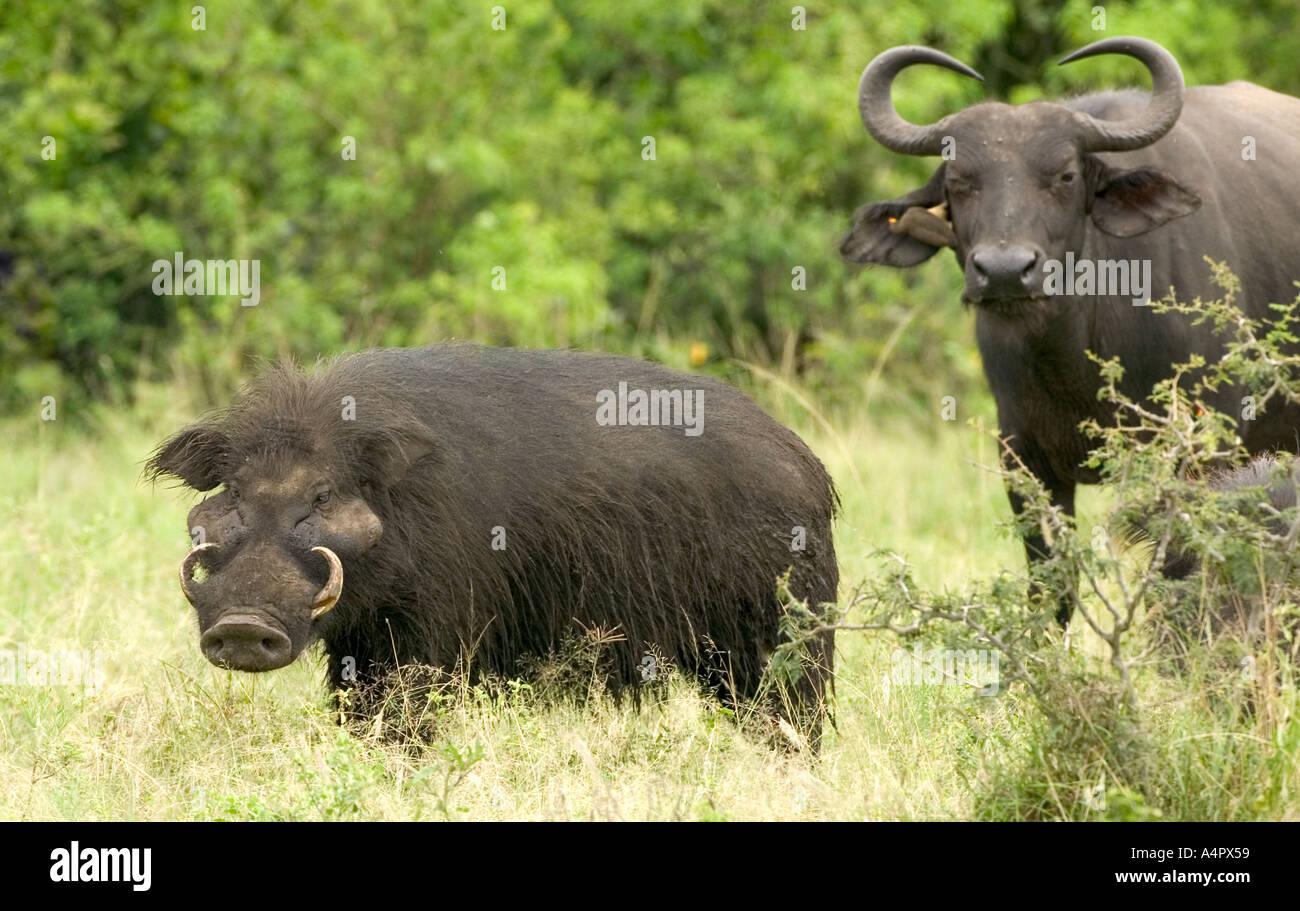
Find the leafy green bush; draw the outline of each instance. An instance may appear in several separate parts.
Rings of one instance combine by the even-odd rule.
[[[1019,100],[1078,87],[1088,79],[1130,83],[1133,66],[1111,59],[1060,70],[1046,65],[1058,50],[1093,39],[1091,4],[986,0],[954,6],[941,0],[835,2],[805,8],[708,0],[550,0],[505,6],[504,29],[493,29],[494,6],[461,0],[276,2],[233,0],[203,9],[133,0],[10,1],[0,9],[0,182],[6,198],[0,212],[0,410],[31,409],[40,398],[121,400],[138,376],[186,377],[205,399],[218,400],[248,371],[248,356],[306,358],[363,346],[418,344],[453,336],[489,342],[634,350],[679,364],[732,357],[826,376],[824,400],[858,401],[865,376],[885,403],[982,389],[969,323],[957,304],[958,276],[946,254],[915,270],[851,272],[839,260],[834,245],[855,206],[905,191],[925,179],[933,163],[887,153],[864,135],[855,110],[856,79],[871,55],[892,44],[928,41],[987,69],[991,85]],[[1164,2],[1109,3],[1108,34],[1140,33],[1169,44],[1194,82],[1249,77],[1280,90],[1300,90],[1287,2],[1221,2],[1207,30],[1202,9],[1170,15]],[[151,266],[180,252],[197,259],[255,259],[261,263],[261,303],[243,308],[234,296],[156,296]],[[974,82],[923,67],[901,79],[897,100],[905,116],[927,120],[987,96]]]
[[[1275,321],[1247,320],[1233,302],[1240,285],[1221,263],[1214,266],[1222,300],[1184,304],[1169,300],[1153,306],[1173,317],[1213,322],[1225,337],[1226,353],[1212,365],[1197,357],[1156,386],[1150,400],[1132,401],[1117,391],[1122,365],[1104,362],[1102,396],[1117,405],[1119,419],[1114,426],[1086,425],[1098,444],[1089,460],[1110,486],[1115,500],[1105,524],[1077,530],[1027,470],[998,470],[1031,504],[1012,524],[1018,533],[1042,527],[1053,544],[1053,556],[1032,571],[1040,593],[1026,597],[1028,580],[1008,573],[958,592],[932,593],[917,585],[905,560],[891,553],[857,599],[870,615],[855,627],[885,630],[953,652],[996,652],[999,690],[1030,708],[1030,729],[1021,733],[1020,762],[986,768],[977,812],[989,819],[1182,818],[1267,818],[1283,812],[1294,786],[1300,736],[1293,644],[1295,605],[1300,604],[1300,564],[1294,544],[1300,529],[1300,513],[1271,505],[1268,484],[1223,489],[1206,481],[1226,464],[1246,458],[1233,419],[1208,404],[1223,383],[1251,394],[1258,416],[1300,399],[1300,359],[1292,329],[1300,302],[1278,307]],[[1162,570],[1177,552],[1197,567],[1187,581],[1166,579]],[[1065,636],[1052,618],[1058,596],[1073,605],[1072,630]],[[1178,704],[1172,728],[1151,726],[1149,706]],[[1254,630],[1230,621],[1245,609],[1260,615]],[[1275,482],[1291,483],[1290,461],[1278,460]]]

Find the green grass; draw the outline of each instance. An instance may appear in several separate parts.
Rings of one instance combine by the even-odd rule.
[[[781,754],[749,737],[683,680],[671,683],[662,701],[636,708],[607,701],[543,703],[524,693],[509,700],[471,691],[441,707],[441,735],[425,749],[403,749],[341,730],[329,715],[319,655],[272,674],[252,676],[219,671],[200,657],[192,616],[175,583],[175,566],[188,545],[183,520],[192,496],[138,484],[140,463],[161,435],[191,416],[163,390],[155,390],[138,410],[152,419],[108,416],[95,436],[79,434],[64,422],[12,421],[0,427],[8,454],[0,497],[0,649],[100,649],[105,683],[96,693],[60,686],[0,686],[0,817],[8,819],[945,819],[1020,815],[1026,792],[1045,793],[1046,816],[1080,818],[1048,766],[1036,761],[1043,735],[1029,704],[1015,691],[988,699],[958,686],[887,685],[896,642],[885,635],[852,632],[839,635],[836,719],[819,760]],[[998,526],[1008,515],[1000,480],[978,466],[995,462],[994,442],[958,422],[922,417],[877,424],[854,414],[819,420],[789,396],[772,390],[767,405],[803,434],[837,478],[844,502],[837,540],[845,594],[873,571],[872,550],[885,547],[907,555],[925,587],[955,588],[1005,569],[1021,571],[1021,546]],[[1150,672],[1141,681],[1151,707],[1143,720],[1170,766],[1163,778],[1165,817],[1276,818],[1296,816],[1296,726],[1285,724],[1264,744],[1249,720],[1223,719],[1198,685]],[[1108,815],[1139,819],[1151,811],[1144,801],[1117,790],[1109,802]],[[1082,498],[1083,525],[1104,501],[1092,490]],[[1094,647],[1082,634],[1074,647]]]

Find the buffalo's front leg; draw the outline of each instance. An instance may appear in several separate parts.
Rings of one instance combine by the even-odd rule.
[[[1032,447],[1013,447],[1013,451],[1005,458],[1005,463],[1009,468],[1021,463],[1042,483],[1049,495],[1051,504],[1063,511],[1069,520],[1074,520],[1076,482],[1056,476],[1043,460],[1034,458],[1035,453]],[[1044,536],[1039,525],[1025,534],[1023,540],[1028,566],[1032,576],[1037,565],[1046,561],[1051,557],[1051,548]],[[1060,579],[1061,589],[1058,594],[1057,620],[1063,626],[1067,626],[1072,612],[1072,603],[1067,588],[1074,580]],[[1023,514],[1026,504],[1026,498],[1008,488],[1008,497],[1014,514],[1018,517]],[[1042,593],[1042,584],[1037,578],[1030,582],[1029,595],[1031,599]]]

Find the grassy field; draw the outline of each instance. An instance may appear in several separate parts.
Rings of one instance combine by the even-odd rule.
[[[636,709],[609,702],[540,704],[526,693],[507,700],[472,691],[445,708],[441,737],[423,750],[401,749],[342,731],[330,718],[318,655],[273,674],[250,676],[219,671],[199,654],[192,615],[175,583],[175,566],[187,547],[183,516],[192,498],[178,491],[139,485],[140,463],[160,437],[193,415],[164,390],[152,390],[136,411],[150,420],[108,415],[97,435],[75,433],[65,422],[5,424],[5,480],[0,489],[0,649],[96,649],[102,658],[103,687],[0,686],[0,817],[8,819],[955,819],[1021,815],[1015,803],[1027,789],[1045,795],[1048,818],[1138,818],[1160,812],[1121,791],[1091,810],[1058,796],[1078,785],[1044,751],[1031,707],[1015,691],[988,698],[961,686],[891,685],[887,679],[898,641],[881,633],[845,632],[838,639],[836,719],[819,760],[778,753],[743,734],[685,682],[674,682],[663,701]],[[1021,565],[1021,546],[1001,527],[1008,511],[1000,480],[979,466],[995,462],[994,442],[963,424],[923,416],[879,425],[855,415],[815,416],[788,394],[768,388],[765,405],[801,432],[838,480],[844,503],[836,537],[845,594],[874,570],[872,550],[884,547],[906,554],[928,588],[956,587]],[[1264,736],[1251,718],[1223,720],[1198,684],[1149,672],[1141,678],[1146,729],[1167,767],[1160,770],[1164,818],[1284,818],[1298,816],[1294,695],[1287,690],[1283,719]],[[1090,490],[1082,497],[1083,524],[1104,500]],[[1086,652],[1096,644],[1080,634],[1073,646]]]

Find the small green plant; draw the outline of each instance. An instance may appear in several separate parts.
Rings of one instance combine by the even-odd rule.
[[[456,814],[466,812],[468,808],[455,806],[454,794],[485,755],[484,745],[477,741],[471,745],[462,747],[449,742],[440,743],[435,749],[438,761],[420,769],[410,781],[412,788],[427,780],[434,784],[434,807],[444,819],[451,821]]]

